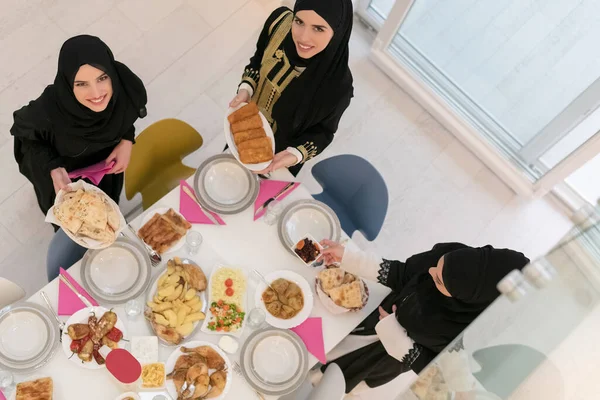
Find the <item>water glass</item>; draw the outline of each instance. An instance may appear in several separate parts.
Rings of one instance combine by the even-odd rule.
[[[188,254],[193,255],[197,254],[203,241],[203,239],[202,235],[198,232],[190,230],[187,234],[186,239],[186,247]]]
[[[279,217],[283,210],[282,204],[278,200],[274,200],[266,207],[266,211],[263,217],[265,223],[269,225],[274,225],[277,221]]]
[[[7,394],[12,391],[12,389],[14,385],[14,378],[12,373],[8,371],[0,370],[0,389],[3,393]]]
[[[246,325],[250,327],[252,329],[256,329],[258,328],[262,325],[266,318],[266,314],[264,310],[260,308],[254,308],[247,314],[246,319]]]
[[[125,305],[125,310],[126,314],[130,319],[134,319],[142,313],[142,309],[143,307],[142,303],[139,298],[137,299],[132,299],[128,301]]]

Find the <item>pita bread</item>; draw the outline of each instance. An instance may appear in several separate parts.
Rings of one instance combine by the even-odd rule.
[[[350,309],[353,308],[358,308],[362,307],[363,303],[363,298],[362,289],[361,285],[359,281],[353,281],[355,282],[331,289],[328,294],[335,303],[339,306]]]
[[[79,207],[77,215],[84,223],[98,229],[105,229],[108,222],[108,217],[106,207],[102,198],[96,194],[88,191],[81,198],[79,202]]]
[[[94,227],[86,223],[84,223],[81,227],[77,233],[79,235],[88,237],[92,239],[97,240],[104,243],[114,241],[115,237],[114,233],[106,229],[106,226],[102,229]]]
[[[53,396],[53,382],[51,378],[43,378],[37,380],[19,383],[16,387],[16,400],[52,400]]]
[[[318,276],[321,281],[321,285],[323,289],[326,293],[333,288],[341,286],[343,282],[345,273],[342,269],[338,268],[328,268],[320,272]]]
[[[80,200],[84,193],[85,193],[83,189],[80,189],[75,192],[68,192],[63,195],[63,201],[65,201],[75,199],[78,201]]]
[[[53,211],[55,216],[59,221],[64,228],[68,230],[74,234],[78,231],[83,223],[81,219],[77,217],[77,212],[79,208],[79,201],[76,197],[72,197],[62,202],[59,206],[55,207]]]
[[[105,200],[104,202],[106,211],[107,213],[107,222],[110,227],[115,231],[119,230],[120,224],[120,218],[118,213],[117,213],[109,202]]]

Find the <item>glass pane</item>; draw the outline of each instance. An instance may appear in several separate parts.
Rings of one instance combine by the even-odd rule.
[[[387,19],[394,4],[396,0],[371,0],[369,5],[368,10],[374,14],[376,18],[383,22]]]
[[[600,92],[595,96],[581,97],[600,76],[600,54],[596,50],[600,25],[594,22],[600,10],[600,1],[583,2],[579,0],[512,0],[508,1],[486,0],[415,0],[392,43],[390,49],[400,62],[412,69],[474,127],[535,180],[547,172],[540,166],[539,157],[600,105]]]
[[[515,291],[501,297],[494,303],[452,344],[419,375],[419,380],[398,398],[404,400],[429,400],[448,399],[453,392],[469,393],[472,397],[455,397],[482,400],[511,399],[509,400],[592,398],[581,396],[583,384],[591,372],[600,369],[598,354],[589,350],[596,345],[596,333],[600,327],[600,235],[599,223],[600,215],[596,210],[591,210],[582,224],[570,232],[553,251],[531,264],[524,280],[516,287]]]

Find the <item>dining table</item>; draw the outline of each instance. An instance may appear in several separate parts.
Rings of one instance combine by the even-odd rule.
[[[152,268],[153,279],[163,271],[167,260],[175,256],[185,257],[197,263],[208,276],[215,267],[221,265],[243,269],[249,275],[246,295],[248,309],[254,308],[255,290],[259,283],[250,272],[255,269],[264,274],[279,270],[291,270],[303,276],[312,286],[314,302],[310,317],[322,317],[324,349],[327,353],[344,339],[364,318],[374,311],[391,290],[375,282],[367,281],[369,292],[368,302],[362,310],[333,315],[322,305],[313,288],[317,271],[305,264],[288,249],[283,246],[279,238],[277,224],[269,225],[261,219],[254,221],[252,206],[239,213],[232,215],[221,215],[225,225],[194,224],[192,229],[202,235],[203,241],[197,254],[189,255],[184,245],[179,251],[163,255],[162,264]],[[57,344],[55,353],[45,365],[27,374],[14,373],[16,382],[43,377],[52,377],[54,384],[54,398],[61,400],[114,400],[123,392],[106,368],[94,370],[81,368],[64,354],[61,346]],[[155,336],[143,314],[136,317],[127,317],[124,304],[115,306],[103,304],[99,301],[100,305],[114,310],[125,325],[127,336]],[[232,372],[232,384],[224,399],[233,400],[249,400],[259,398],[242,377]],[[180,190],[178,186],[130,223],[137,230],[140,226],[144,215],[154,209],[167,207],[179,210]],[[44,291],[56,311],[58,303],[59,279],[54,279],[27,300],[46,307],[40,292]],[[303,184],[281,201],[283,206],[297,200],[312,199],[311,194]],[[221,336],[215,333],[209,334],[198,329],[185,341],[196,340],[205,341],[217,344]],[[270,179],[293,182],[294,178],[285,168],[272,173]],[[159,361],[165,362],[176,347],[159,345]],[[69,267],[67,272],[80,283],[81,261]],[[252,329],[245,327],[239,340],[241,350],[244,340],[252,333]],[[309,355],[309,369],[319,361],[313,355]],[[240,350],[229,357],[232,361],[239,361]],[[345,245],[349,248],[357,246],[349,239]],[[279,397],[264,395],[264,399],[275,399]],[[142,295],[139,300],[145,303],[146,295]],[[186,181],[193,186],[193,176]],[[61,316],[62,321],[67,321],[68,316]]]

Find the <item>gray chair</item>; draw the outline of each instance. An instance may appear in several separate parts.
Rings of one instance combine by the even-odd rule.
[[[313,388],[311,384],[307,381],[297,390],[287,395],[280,397],[280,400],[342,400],[345,395],[345,382],[343,374],[340,368],[336,364],[332,363],[327,368],[318,384]]]
[[[340,155],[323,160],[313,166],[312,173],[317,182],[322,186],[323,192],[312,197],[326,204],[334,210],[340,220],[343,229],[350,238],[355,231],[359,231],[370,241],[374,240],[378,235],[383,225],[387,211],[389,200],[387,187],[383,178],[376,168],[366,160],[356,155]]]
[[[25,291],[21,287],[9,280],[4,278],[0,277],[0,309],[10,305],[20,300],[25,297]]]

